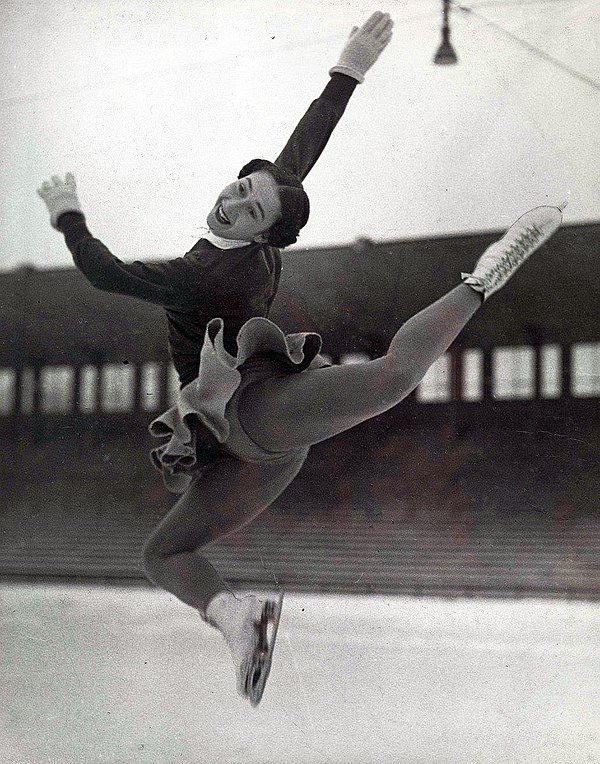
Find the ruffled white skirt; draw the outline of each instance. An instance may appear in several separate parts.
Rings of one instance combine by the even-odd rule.
[[[183,493],[205,465],[223,452],[249,462],[277,462],[299,457],[296,452],[284,453],[269,452],[253,441],[243,428],[237,415],[237,403],[243,391],[248,385],[269,377],[301,372],[326,366],[327,362],[319,355],[322,343],[320,335],[313,333],[284,334],[274,323],[265,318],[256,317],[247,321],[241,328],[237,337],[238,353],[233,357],[225,348],[223,342],[224,321],[219,318],[212,319],[207,325],[200,359],[199,376],[180,391],[174,405],[151,422],[149,429],[152,435],[166,440],[151,452],[152,462],[162,473],[166,487],[174,493]]]

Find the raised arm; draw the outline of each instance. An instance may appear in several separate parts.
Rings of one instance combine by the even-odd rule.
[[[64,181],[56,175],[51,180],[44,182],[38,192],[46,204],[50,213],[52,226],[63,234],[76,266],[93,286],[102,290],[134,297],[166,307],[182,307],[190,290],[191,265],[182,257],[157,263],[132,262],[126,264],[113,255],[106,246],[92,235],[87,226],[78,197],[74,175],[68,173]]]
[[[362,83],[366,73],[378,58],[391,39],[393,23],[388,13],[375,12],[360,28],[354,27],[337,63],[330,71],[331,78],[320,97],[313,102],[297,126],[275,163],[293,174],[301,180],[305,178],[320,156],[343,113],[357,84]]]

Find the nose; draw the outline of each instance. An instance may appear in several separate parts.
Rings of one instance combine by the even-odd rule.
[[[247,200],[233,197],[223,201],[223,207],[225,211],[229,217],[230,213],[237,214],[238,210],[247,202]]]

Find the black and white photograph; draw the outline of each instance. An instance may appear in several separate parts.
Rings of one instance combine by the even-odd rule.
[[[5,0],[0,5],[0,498],[0,762],[15,764],[600,764],[600,12],[600,3],[581,0],[396,0],[374,5],[351,0]]]

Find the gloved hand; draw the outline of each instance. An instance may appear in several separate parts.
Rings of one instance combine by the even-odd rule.
[[[362,83],[366,73],[373,65],[392,37],[393,22],[389,14],[378,11],[372,14],[362,27],[354,27],[336,65],[330,70],[329,75],[338,72],[350,76]]]
[[[75,176],[70,172],[66,174],[64,182],[58,175],[53,175],[50,181],[44,181],[36,193],[43,199],[50,213],[51,219],[51,225],[58,230],[57,225],[58,218],[65,212],[76,211],[83,214],[77,195]]]

